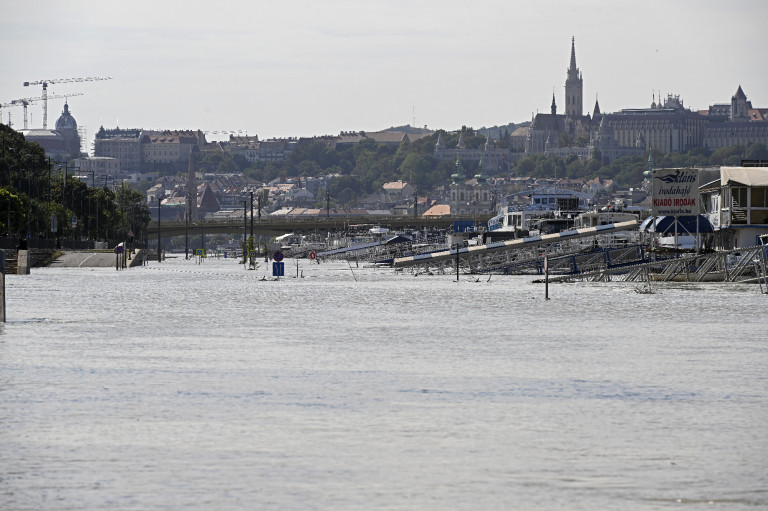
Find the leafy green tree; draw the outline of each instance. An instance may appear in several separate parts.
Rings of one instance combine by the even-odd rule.
[[[570,147],[574,145],[574,140],[572,136],[566,132],[561,132],[559,136],[558,143],[558,147]]]
[[[768,160],[768,151],[765,145],[756,142],[751,144],[746,148],[744,156],[745,156],[745,159],[752,160]]]
[[[725,147],[716,149],[709,158],[710,164],[715,166],[728,165],[736,159],[740,159],[745,150],[744,146],[740,145],[735,145],[737,146]]]

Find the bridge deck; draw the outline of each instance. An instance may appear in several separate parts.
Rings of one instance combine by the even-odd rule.
[[[410,216],[356,217],[345,216],[327,217],[292,217],[282,216],[276,218],[270,217],[254,218],[253,223],[254,234],[276,234],[292,232],[333,231],[348,230],[357,226],[380,226],[396,230],[409,228],[416,229],[443,229],[451,227],[454,221],[462,221],[473,220],[478,226],[488,221],[488,217],[414,217]],[[185,231],[191,234],[210,233],[250,233],[251,225],[250,217],[244,220],[242,216],[238,218],[215,220],[198,220],[185,225],[184,221],[172,221],[162,220],[160,224],[161,235],[165,237],[185,235]],[[150,238],[157,236],[158,228],[157,222],[153,219],[147,227],[147,233]]]

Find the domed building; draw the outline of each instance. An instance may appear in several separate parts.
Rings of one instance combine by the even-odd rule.
[[[76,121],[71,114],[67,103],[65,103],[63,112],[56,122],[55,131],[59,132],[62,136],[65,148],[69,154],[80,155],[80,139]]]
[[[46,156],[58,161],[65,161],[72,156],[80,156],[80,138],[77,127],[77,123],[69,111],[68,104],[65,103],[63,112],[57,121],[54,130],[42,129],[29,129],[20,131],[24,136],[27,142],[32,142],[37,143],[44,149]]]

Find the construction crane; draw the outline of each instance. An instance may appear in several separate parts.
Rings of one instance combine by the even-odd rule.
[[[4,103],[0,104],[0,124],[2,121],[2,109],[10,107],[17,106],[18,106],[15,99],[14,101],[8,103]],[[12,127],[10,111],[9,113],[9,117],[7,125],[10,127]]]
[[[43,115],[43,129],[47,129],[47,90],[48,84],[81,82],[107,80],[111,79],[111,77],[88,77],[84,78],[70,78],[58,79],[42,80],[30,82],[24,82],[23,85],[25,86],[42,85]]]
[[[24,116],[23,129],[28,129],[28,120],[27,109],[28,105],[32,104],[36,102],[45,99],[42,97],[37,97],[33,98],[25,98],[14,100],[7,104],[1,105],[0,107],[15,106],[23,105]],[[47,96],[47,99],[57,99],[64,98],[65,100],[69,97],[80,96],[84,93],[71,93],[64,95],[53,95]]]

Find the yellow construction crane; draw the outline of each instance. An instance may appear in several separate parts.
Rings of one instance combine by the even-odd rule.
[[[42,80],[30,82],[24,82],[23,85],[26,86],[42,85],[43,115],[43,129],[47,129],[47,90],[48,84],[82,82],[93,81],[108,80],[112,77],[87,77],[83,78],[70,78],[58,79]]]

